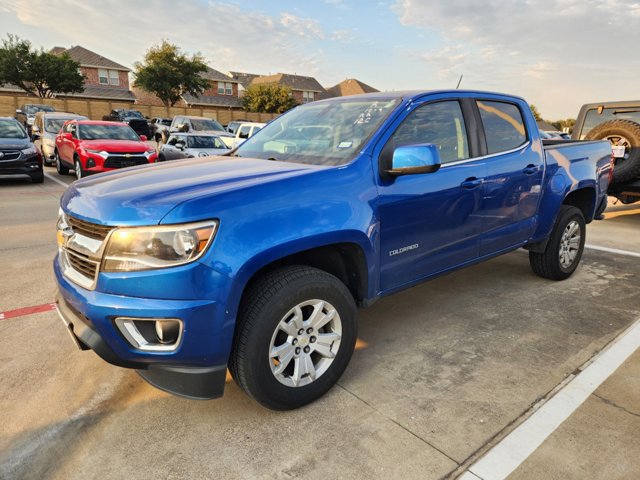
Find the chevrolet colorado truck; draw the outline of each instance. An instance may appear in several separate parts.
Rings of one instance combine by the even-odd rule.
[[[57,225],[58,253],[54,261],[58,312],[80,349],[91,349],[113,365],[136,369],[145,380],[163,390],[197,400],[222,396],[227,368],[239,386],[265,407],[284,410],[299,407],[320,397],[335,384],[350,360],[357,339],[356,307],[370,306],[377,299],[435,277],[523,247],[529,250],[530,266],[540,277],[562,281],[577,269],[583,250],[587,225],[606,205],[606,191],[612,170],[612,151],[608,142],[542,142],[531,111],[523,98],[493,93],[455,90],[443,91],[378,93],[329,99],[302,105],[279,117],[227,156],[200,158],[105,173],[74,182],[63,195]]]

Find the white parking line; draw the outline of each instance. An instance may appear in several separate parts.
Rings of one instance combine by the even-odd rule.
[[[612,253],[640,258],[640,253],[631,251],[618,249],[608,247],[586,244],[585,243],[585,248],[590,249],[602,251]]]
[[[70,185],[64,182],[45,172],[44,175],[49,179],[61,185],[66,188]]]
[[[551,434],[633,353],[640,347],[640,319],[622,333],[605,349],[588,362],[579,374],[569,381],[553,396],[536,409],[532,415],[497,444],[467,470],[459,479],[464,480],[495,480],[504,479],[529,457],[543,442]]]

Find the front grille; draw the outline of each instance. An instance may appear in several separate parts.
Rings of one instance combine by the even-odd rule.
[[[21,153],[20,151],[0,151],[0,161],[6,161],[15,160],[19,158]]]
[[[129,156],[123,155],[110,155],[104,162],[104,168],[122,168],[140,165],[147,164],[148,162],[147,158],[143,155],[135,155],[133,154]]]
[[[99,240],[104,240],[108,234],[114,227],[95,224],[81,220],[71,216],[67,216],[66,221],[76,234],[78,233],[87,237]]]
[[[94,280],[96,273],[97,267],[97,263],[90,261],[87,257],[80,254],[71,250],[67,250],[67,256],[70,264],[74,269],[88,278]]]

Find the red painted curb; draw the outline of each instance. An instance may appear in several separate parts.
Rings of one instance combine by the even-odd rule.
[[[16,309],[3,312],[0,312],[0,320],[5,320],[9,319],[23,316],[31,314],[54,310],[56,307],[56,303],[48,303],[44,304]]]

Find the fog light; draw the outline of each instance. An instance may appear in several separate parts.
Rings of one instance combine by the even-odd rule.
[[[180,322],[173,320],[155,320],[155,328],[156,334],[160,343],[165,344],[172,344],[176,343],[180,333]]]
[[[96,166],[95,160],[91,158],[88,158],[86,162],[87,167],[85,168],[92,168]]]
[[[119,317],[114,320],[116,325],[126,340],[134,347],[140,350],[147,351],[172,351],[178,348],[181,341],[183,330],[183,322],[178,319],[160,319]]]

